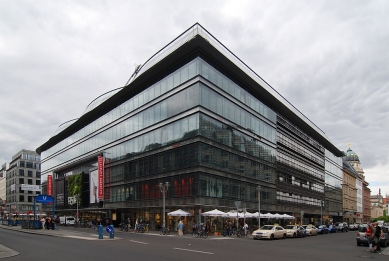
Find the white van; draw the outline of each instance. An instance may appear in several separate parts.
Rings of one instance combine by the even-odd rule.
[[[69,225],[74,225],[75,223],[75,217],[73,216],[60,216],[60,225],[68,226]]]

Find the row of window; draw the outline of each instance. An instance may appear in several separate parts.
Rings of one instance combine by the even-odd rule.
[[[23,161],[19,161],[18,164],[19,167],[33,168],[39,170],[40,170],[40,165],[39,163],[35,163],[27,161],[28,162]]]
[[[29,160],[33,161],[40,162],[41,158],[41,156],[36,154],[22,153],[21,155],[21,159]]]
[[[251,184],[241,181],[232,179],[197,173],[183,175],[162,179],[164,180],[154,180],[143,182],[116,186],[106,188],[106,192],[110,197],[110,202],[119,202],[129,200],[139,200],[160,199],[162,198],[162,194],[158,184],[161,183],[169,182],[169,186],[165,195],[166,198],[177,197],[187,197],[200,196],[256,202],[258,202],[258,196],[257,185]],[[264,203],[275,204],[275,190],[262,186],[261,189],[261,202]]]
[[[101,128],[107,125],[158,97],[166,93],[197,75],[201,75],[212,82],[231,95],[250,107],[257,112],[275,123],[276,121],[276,117],[275,112],[270,109],[232,81],[209,65],[200,58],[196,58],[176,71],[149,87],[141,93],[106,114],[83,128],[74,134],[65,139],[46,151],[42,152],[42,158],[45,159],[52,154],[61,150]],[[190,99],[186,101],[190,102]],[[176,103],[176,100],[172,102]]]
[[[309,136],[304,132],[299,129],[298,127],[291,123],[280,115],[277,115],[277,123],[283,126],[290,131],[304,140],[320,151],[323,152],[325,151],[324,147],[318,142]]]
[[[122,143],[112,148],[105,150],[112,161],[150,150],[184,140],[197,135],[201,135],[211,139],[215,139],[219,142],[255,156],[267,161],[274,162],[276,153],[274,148],[255,140],[251,137],[231,128],[227,125],[221,123],[206,116],[199,117],[200,113],[186,118],[182,119],[170,124],[133,139]],[[105,140],[100,134],[70,149],[46,162],[45,166],[53,167],[61,163],[83,154],[88,150],[97,149],[90,146],[97,146],[102,144],[95,144],[99,141],[103,144]],[[200,130],[199,128],[200,121]]]
[[[318,153],[315,153],[308,149],[297,141],[278,131],[277,134],[277,142],[294,151],[298,153],[299,154],[303,155],[308,158],[324,167],[324,155],[318,155]]]
[[[276,169],[261,163],[237,155],[215,147],[201,143],[196,143],[185,146],[181,146],[171,150],[159,154],[141,158],[116,166],[106,168],[106,181],[107,183],[133,179],[134,178],[146,176],[153,176],[158,173],[169,172],[185,168],[197,166],[204,166],[230,173],[268,182],[275,184]]]
[[[324,185],[317,183],[317,182],[305,180],[286,173],[278,172],[278,178],[279,182],[289,184],[287,185],[299,186],[315,191],[319,192],[324,193]]]
[[[282,151],[278,151],[277,160],[278,162],[288,166],[294,169],[316,177],[322,180],[324,179],[324,173],[318,169],[314,167],[313,167],[300,159],[287,155]]]
[[[284,201],[297,204],[303,204],[315,206],[321,206],[321,199],[317,199],[300,195],[298,195],[291,193],[279,191],[277,191],[277,200]]]
[[[16,202],[20,203],[27,202],[31,203],[34,202],[34,196],[30,196],[21,195],[17,196],[13,196],[9,197],[10,198],[6,201],[9,203],[13,203]],[[40,194],[38,191],[36,194]],[[17,198],[18,200],[18,201],[16,200]],[[33,211],[33,208],[32,209]]]

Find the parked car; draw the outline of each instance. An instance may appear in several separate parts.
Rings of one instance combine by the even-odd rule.
[[[318,231],[318,229],[313,225],[303,225],[303,226],[306,231],[306,235],[312,236],[313,235],[317,235]]]
[[[286,232],[286,236],[289,237],[295,238],[298,237],[305,237],[305,229],[298,225],[288,225],[284,227],[284,229]]]
[[[380,246],[385,247],[388,245],[389,245],[389,226],[382,226],[382,232],[381,237],[379,242],[380,244]]]
[[[349,224],[349,226],[348,226],[350,231],[352,231],[356,230],[356,228],[354,224]]]
[[[328,227],[325,225],[319,225],[318,228],[318,234],[328,234]]]
[[[335,224],[331,224],[328,228],[328,232],[331,233],[337,233],[338,232],[338,228]]]
[[[282,238],[282,239],[286,238],[286,232],[281,226],[275,225],[267,225],[263,226],[261,228],[256,230],[252,233],[253,239],[262,239],[264,238],[272,240],[275,238]]]
[[[349,228],[348,230],[348,227],[346,223],[339,223],[338,227],[338,231],[344,232],[348,232]]]
[[[358,247],[359,246],[363,245],[361,244],[368,245],[368,241],[366,236],[365,233],[367,229],[368,226],[367,225],[365,226],[361,226],[359,227],[356,239]]]

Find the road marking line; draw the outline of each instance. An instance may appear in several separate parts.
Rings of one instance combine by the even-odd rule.
[[[128,241],[141,244],[149,244],[149,243],[137,241],[131,240]]]
[[[177,248],[173,248],[173,249],[185,251],[195,252],[200,253],[213,255],[214,253],[209,252],[199,251],[187,249]]]
[[[65,236],[63,237],[70,238],[80,239],[89,240],[97,240],[97,238],[92,238],[77,236]]]

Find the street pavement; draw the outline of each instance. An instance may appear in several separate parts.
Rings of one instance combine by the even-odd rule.
[[[111,238],[104,228],[103,235],[102,239],[99,238],[98,231],[90,228],[83,228],[63,227],[61,226],[59,230],[26,229],[20,227],[22,226],[10,226],[0,225],[0,229],[6,229],[16,231],[22,233],[36,234],[48,237],[51,236],[56,237],[71,238],[83,240],[96,240],[104,242],[104,241],[108,242],[114,240],[122,240],[126,238],[126,232],[122,232],[115,228],[114,238]],[[19,255],[19,253],[11,249],[0,244],[0,258],[4,258]],[[389,246],[383,249],[381,254],[389,256]],[[229,238],[224,238],[221,236],[212,236],[213,239],[231,239]],[[150,235],[159,235],[159,231],[150,231]],[[178,235],[175,231],[170,237],[178,237]]]

